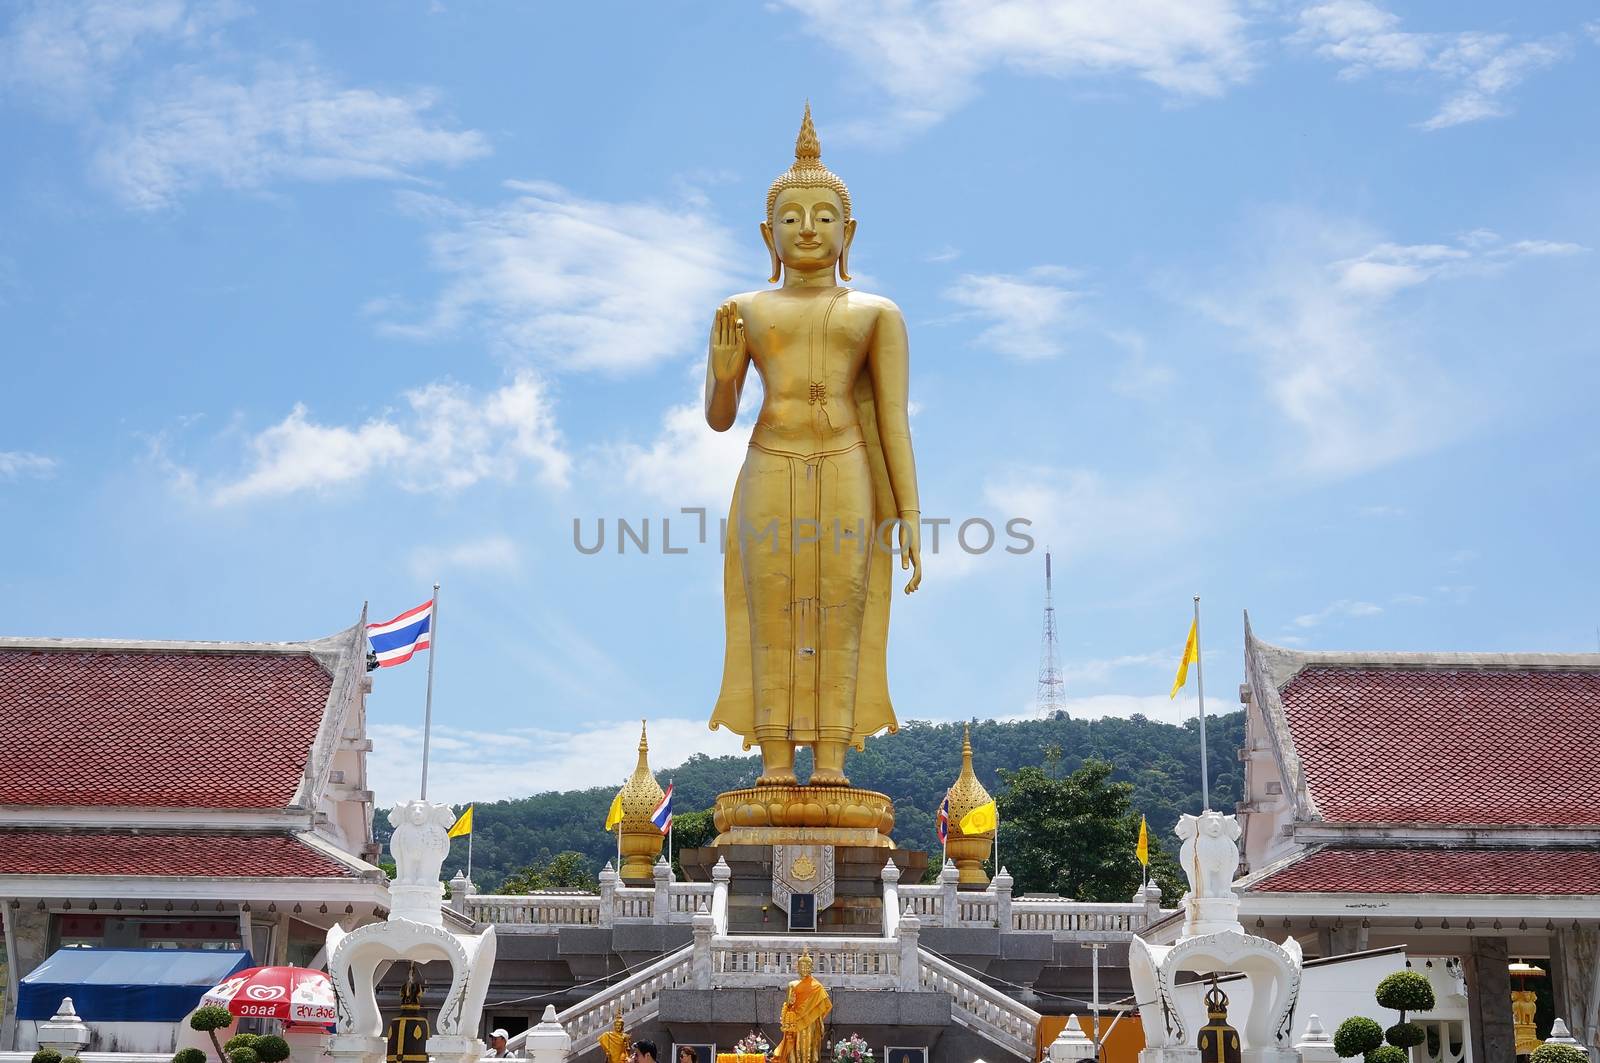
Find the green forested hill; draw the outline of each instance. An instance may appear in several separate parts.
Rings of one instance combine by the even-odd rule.
[[[1180,813],[1201,810],[1197,721],[1180,727],[1137,717],[1089,721],[1063,718],[1010,721],[972,720],[975,769],[985,786],[997,796],[1002,788],[997,772],[1036,764],[1064,776],[1093,756],[1114,764],[1113,779],[1133,783],[1135,809],[1147,815],[1152,833],[1166,842]],[[570,849],[582,853],[596,870],[614,855],[614,836],[602,830],[615,785],[476,805],[473,878],[481,890],[490,891],[515,871]],[[960,771],[961,725],[912,721],[896,734],[869,740],[865,752],[851,752],[846,768],[853,785],[886,793],[895,801],[898,846],[936,850],[935,816],[946,789]],[[752,784],[759,772],[758,756],[695,756],[679,766],[657,772],[662,783],[675,782],[675,812],[680,815],[709,808],[716,794]],[[1243,773],[1236,754],[1243,741],[1243,712],[1208,718],[1208,742],[1212,807],[1229,811],[1239,798]],[[465,865],[466,846],[457,842],[445,867],[446,878]],[[389,830],[385,813],[374,816],[379,840],[386,842]],[[802,754],[800,772],[810,769]]]

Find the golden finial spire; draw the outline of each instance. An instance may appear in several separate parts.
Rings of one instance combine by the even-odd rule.
[[[796,164],[794,168],[799,168],[819,165],[821,156],[820,143],[815,128],[807,99],[800,131],[797,137],[795,151]]]
[[[972,761],[972,749],[970,735],[970,723],[964,723],[964,728],[962,752],[963,763],[962,776],[973,774]]]

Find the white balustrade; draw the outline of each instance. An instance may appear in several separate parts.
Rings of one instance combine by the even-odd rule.
[[[1048,931],[1060,936],[1089,936],[1110,935],[1126,937],[1143,929],[1150,921],[1150,909],[1143,904],[1079,902],[1065,899],[1023,898],[1011,901],[1011,928],[1020,931]]]
[[[831,987],[851,989],[894,989],[900,985],[901,946],[897,940],[878,937],[866,938],[720,936],[712,940],[712,981],[716,987],[782,987],[799,977],[797,969],[801,953],[809,949],[814,965],[814,976]]]
[[[1040,1015],[985,983],[972,974],[924,949],[919,952],[919,982],[921,989],[949,994],[952,1004],[952,1018],[959,1024],[975,1031],[1024,1059],[1035,1058],[1037,1031]]]
[[[654,889],[637,887],[620,887],[615,891],[614,908],[614,919],[618,922],[653,922],[655,918],[655,902],[656,894]]]
[[[600,920],[600,897],[586,894],[538,894],[534,895],[471,895],[466,898],[465,913],[476,922],[494,925],[503,932],[520,933],[553,933],[561,926],[597,926]]]
[[[629,1028],[650,1022],[659,1014],[660,996],[663,990],[689,987],[692,980],[692,946],[684,946],[559,1014],[557,1019],[572,1038],[571,1057],[576,1058],[597,1045],[600,1034],[610,1028],[619,1009]],[[520,1053],[528,1036],[526,1031],[510,1039],[508,1046],[516,1053]]]

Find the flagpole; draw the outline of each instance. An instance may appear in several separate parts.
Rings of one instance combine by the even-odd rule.
[[[425,711],[424,732],[421,783],[419,799],[426,800],[429,756],[431,732],[431,708],[437,633],[438,599],[440,584],[436,581],[433,585],[433,594],[429,620],[429,657]]]
[[[1203,670],[1199,623],[1199,608],[1200,598],[1197,594],[1194,598],[1195,655],[1195,660],[1199,709],[1200,759],[1202,782],[1203,811],[1210,811],[1206,729],[1206,716],[1203,685]]]
[[[669,873],[673,862],[673,832],[675,825],[675,816],[672,815],[672,811],[669,806],[668,812],[669,816],[668,824],[667,847],[667,857],[669,868]],[[673,788],[673,780],[669,778],[669,793]]]
[[[466,877],[470,882],[472,875],[473,851],[473,838],[475,831],[475,814],[472,829],[468,831],[469,847]],[[475,806],[469,804],[469,810],[475,811]]]

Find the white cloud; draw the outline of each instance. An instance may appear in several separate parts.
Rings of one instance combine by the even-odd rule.
[[[1182,646],[1176,646],[1168,650],[1118,656],[1113,658],[1080,660],[1069,662],[1062,667],[1062,677],[1068,684],[1077,683],[1099,684],[1109,681],[1115,673],[1131,668],[1144,669],[1169,666],[1175,669],[1182,650]]]
[[[216,486],[209,491],[213,502],[220,505],[308,490],[320,490],[356,482],[383,472],[408,490],[456,490],[490,477],[510,479],[525,465],[532,465],[543,482],[558,488],[566,483],[571,462],[556,425],[545,383],[533,373],[525,370],[504,386],[478,399],[455,383],[435,383],[407,392],[408,415],[398,420],[386,414],[356,426],[322,425],[311,420],[304,405],[297,405],[283,421],[261,432],[250,441],[251,467],[239,478]]]
[[[432,799],[456,803],[521,798],[536,793],[621,785],[636,765],[640,723],[636,720],[592,724],[571,730],[532,728],[484,731],[435,726],[430,741],[429,792]],[[421,765],[421,728],[409,725],[377,723],[368,726],[375,743],[368,761],[368,778],[380,806],[413,796]],[[649,720],[650,765],[656,769],[675,767],[697,752],[715,756],[741,753],[741,739],[725,730],[710,732],[704,719],[658,718]]]
[[[621,444],[608,449],[607,459],[619,472],[627,490],[655,499],[669,507],[705,507],[712,522],[725,515],[748,448],[749,428],[740,422],[725,432],[714,432],[706,423],[701,403],[694,402],[672,407],[663,415],[660,433],[648,446]],[[744,406],[748,405],[752,388],[746,390]]]
[[[1245,20],[1235,0],[1127,0],[1111,4],[1090,0],[1013,0],[999,5],[949,0],[783,0],[800,14],[798,25],[828,45],[844,51],[892,100],[891,124],[901,132],[929,127],[976,94],[980,80],[994,69],[1055,78],[1130,76],[1151,83],[1176,98],[1215,97],[1248,74],[1250,66]]]
[[[511,183],[515,198],[497,207],[480,209],[418,194],[403,194],[403,201],[437,226],[430,242],[435,265],[451,279],[429,314],[417,324],[386,323],[383,327],[392,334],[426,338],[454,332],[470,323],[485,330],[504,354],[532,356],[571,369],[633,370],[700,348],[706,341],[713,311],[733,282],[738,254],[731,233],[692,202],[614,203],[582,199],[548,183]]]
[[[79,110],[112,90],[113,77],[140,48],[153,44],[174,45],[187,50],[208,42],[216,28],[242,13],[238,5],[225,2],[212,3],[177,0],[46,0],[20,6],[4,37],[0,37],[0,85],[49,109],[65,112]]]
[[[59,463],[53,458],[38,454],[24,451],[0,451],[0,481],[10,481],[26,477],[43,479],[53,476]]]
[[[1175,700],[1164,690],[1159,693],[1140,694],[1110,693],[1066,698],[1063,707],[1071,718],[1089,720],[1112,718],[1128,718],[1139,715],[1151,720],[1178,725],[1198,717],[1198,699],[1183,691]],[[1207,700],[1208,717],[1224,712],[1233,711],[1236,707],[1213,697]],[[1015,714],[998,718],[1003,721],[1038,718],[1038,712],[1031,705]],[[1171,676],[1163,682],[1152,682],[1153,687],[1170,686]]]
[[[94,171],[125,203],[143,210],[171,208],[185,193],[212,183],[234,189],[258,189],[280,180],[403,179],[430,165],[454,166],[488,153],[488,142],[478,131],[450,131],[425,115],[436,103],[433,93],[421,90],[405,97],[343,86],[313,67],[265,64],[251,81],[243,82],[200,74],[183,75],[156,96],[139,102],[95,152]]]
[[[1529,74],[1566,58],[1571,51],[1566,37],[1558,36],[1536,41],[1513,41],[1507,34],[1479,32],[1431,33],[1401,31],[1399,17],[1369,0],[1330,0],[1305,7],[1300,13],[1300,27],[1291,40],[1312,47],[1318,55],[1342,64],[1340,76],[1349,80],[1375,73],[1431,74],[1447,85],[1449,94],[1434,115],[1420,124],[1424,129],[1434,130],[1510,113],[1503,97]]]
[[[515,572],[521,566],[521,552],[515,541],[508,536],[496,534],[469,540],[447,546],[420,547],[412,551],[410,561],[411,572],[420,580],[429,580],[446,573],[465,571],[477,571],[495,573]]]
[[[1231,271],[1212,293],[1196,300],[1203,312],[1240,335],[1246,345],[1258,352],[1275,409],[1301,437],[1290,458],[1305,473],[1346,476],[1437,447],[1471,428],[1482,413],[1482,401],[1461,388],[1428,353],[1426,336],[1412,333],[1407,317],[1392,306],[1399,294],[1426,282],[1492,274],[1530,257],[1529,249],[1480,230],[1458,244],[1398,244],[1354,223],[1293,211],[1266,213],[1247,241],[1255,261]]]
[[[1312,629],[1332,620],[1361,618],[1379,615],[1384,611],[1382,607],[1370,602],[1342,599],[1329,604],[1317,613],[1304,614],[1294,618],[1293,624],[1300,629]]]
[[[1061,267],[1041,266],[1020,274],[965,274],[943,293],[946,300],[967,309],[967,315],[989,324],[974,340],[974,344],[1004,355],[1027,360],[1058,356],[1066,350],[1064,336],[1071,326],[1071,309],[1080,294],[1064,286],[1074,275]]]
[[[1195,529],[1200,516],[1187,500],[1195,494],[1192,485],[1183,487],[1160,476],[1112,482],[1091,469],[1034,467],[1009,469],[985,486],[984,498],[997,514],[997,531],[1004,540],[1003,522],[1018,517],[1033,521],[1029,532],[1041,549],[1046,543],[1060,559],[1074,559],[1089,555],[1134,553],[1172,543]]]

